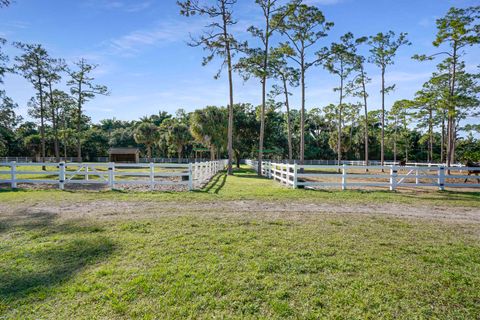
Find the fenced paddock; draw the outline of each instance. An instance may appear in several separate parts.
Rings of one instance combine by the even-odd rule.
[[[211,161],[190,163],[140,163],[134,164],[112,163],[53,163],[49,162],[41,163],[22,163],[12,162],[0,164],[0,185],[13,188],[35,186],[39,188],[80,189],[84,188],[97,190],[108,189],[143,190],[168,190],[177,191],[198,189],[210,180],[218,171],[223,170],[226,164],[226,160]]]
[[[369,166],[353,165],[304,165],[267,162],[262,162],[262,176],[276,180],[288,187],[324,188],[359,189],[370,189],[407,190],[432,189],[445,190],[445,188],[461,188],[467,191],[472,190],[476,191],[480,190],[480,167],[448,167],[440,165],[422,166],[373,165]],[[254,160],[247,160],[246,164],[250,166],[256,171],[258,170],[258,162]]]
[[[338,160],[304,160],[304,165],[338,165]],[[447,166],[446,163],[419,162],[406,162],[405,165],[408,166],[423,166],[430,167]],[[358,166],[366,166],[366,161],[360,160],[341,160],[339,165]],[[279,161],[266,161],[271,162],[286,164],[299,164],[299,160],[288,160],[284,159]],[[384,161],[383,165],[388,166],[396,165],[400,167],[400,161]],[[377,160],[369,160],[368,163],[369,166],[377,166],[381,165],[381,161]],[[463,167],[462,163],[452,163],[449,167]]]

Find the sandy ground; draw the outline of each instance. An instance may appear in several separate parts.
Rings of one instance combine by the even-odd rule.
[[[135,219],[190,215],[202,217],[217,217],[221,218],[230,217],[260,219],[271,219],[302,220],[325,215],[354,215],[429,220],[450,223],[457,223],[480,224],[480,209],[469,207],[453,207],[426,205],[384,204],[327,203],[284,202],[280,201],[270,202],[251,200],[240,201],[196,202],[185,203],[173,202],[151,202],[99,200],[91,202],[71,203],[73,202],[22,204],[0,204],[0,222],[5,219],[9,221],[27,219],[34,217],[53,217],[60,220],[95,220],[102,221],[121,219]]]
[[[90,184],[81,184],[71,183],[69,184],[65,184],[65,190],[73,191],[77,190],[86,191],[104,191],[111,190],[109,186],[105,184],[92,183]],[[115,190],[134,191],[151,191],[149,184],[127,184],[115,183]],[[17,186],[18,188],[30,190],[46,190],[59,189],[58,184],[39,184],[23,183],[19,183]],[[188,191],[188,184],[176,185],[160,185],[156,184],[158,185],[154,185],[153,191]],[[194,187],[201,188],[206,182],[194,181]],[[0,189],[2,188],[9,189],[11,185],[6,183],[2,183],[4,184],[0,184]],[[160,181],[176,182],[179,180],[169,179],[164,179]]]

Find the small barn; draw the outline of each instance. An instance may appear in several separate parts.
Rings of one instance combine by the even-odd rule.
[[[139,163],[140,150],[137,148],[111,148],[108,150],[109,156],[109,160],[110,162],[131,163]]]

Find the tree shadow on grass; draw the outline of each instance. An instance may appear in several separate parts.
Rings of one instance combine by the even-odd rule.
[[[113,253],[115,247],[113,243],[108,239],[104,237],[93,237],[95,238],[77,239],[73,239],[59,243],[55,243],[39,249],[21,250],[12,258],[20,262],[20,269],[15,263],[12,267],[0,269],[0,298],[12,299],[21,298],[29,293],[50,288],[63,282],[71,278],[77,273],[87,266],[98,262],[105,259]]]
[[[5,232],[12,228],[21,228],[28,231],[38,229],[50,227],[54,224],[57,214],[47,211],[30,212],[26,210],[18,210],[10,214],[0,217],[0,232]]]
[[[235,168],[233,171],[234,176],[240,178],[260,179],[264,180],[269,178],[263,176],[259,176],[253,169],[241,168]]]
[[[241,178],[253,179],[264,180],[272,180],[268,178],[263,176],[259,176],[255,174],[254,175],[250,174],[238,174],[240,175],[235,175],[236,177]]]
[[[0,194],[3,193],[21,192],[27,191],[25,189],[21,188],[11,188],[11,184],[9,183],[1,183],[0,186]]]
[[[220,190],[224,187],[226,182],[227,176],[226,172],[222,171],[221,171],[213,177],[213,179],[202,189],[196,192],[210,193],[213,192],[213,193],[218,194]]]
[[[32,212],[25,210],[18,210],[0,219],[0,233],[6,233],[10,232],[15,235],[12,239],[13,244],[8,241],[4,243],[5,249],[0,258],[2,265],[0,269],[0,298],[9,300],[22,298],[32,292],[46,290],[71,278],[87,266],[106,259],[112,254],[115,249],[114,243],[100,233],[103,229],[95,225],[85,225],[73,222],[60,224],[56,222],[57,214],[46,211]]]
[[[480,201],[480,192],[474,192],[464,191],[466,192],[458,191],[437,191],[433,194],[438,196],[432,196],[434,195],[427,196],[427,194],[422,194],[421,196],[409,194],[405,194],[399,193],[403,196],[407,198],[416,199],[420,198],[421,200],[446,201]]]

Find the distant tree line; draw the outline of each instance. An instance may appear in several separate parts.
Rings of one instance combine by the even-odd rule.
[[[29,103],[29,114],[34,121],[24,121],[14,112],[17,106],[0,87],[0,155],[34,156],[40,158],[47,156],[59,157],[74,156],[87,161],[106,155],[109,147],[140,146],[146,157],[209,157],[213,159],[227,157],[232,162],[241,158],[276,159],[312,159],[391,160],[456,162],[465,160],[480,161],[479,123],[480,91],[478,67],[467,67],[465,60],[469,48],[480,43],[480,7],[451,8],[444,17],[437,19],[437,31],[431,52],[413,56],[418,61],[441,59],[431,76],[412,98],[397,101],[391,106],[386,105],[384,97],[396,88],[388,79],[388,69],[394,63],[397,51],[410,44],[406,33],[383,32],[370,36],[355,37],[350,31],[335,42],[326,44],[327,35],[334,26],[318,8],[295,0],[283,6],[276,0],[255,0],[262,17],[262,25],[248,27],[252,40],[241,42],[233,32],[236,0],[195,1],[179,1],[181,14],[187,16],[204,15],[212,22],[201,35],[189,44],[202,47],[210,53],[204,58],[203,65],[220,58],[218,78],[225,67],[228,75],[229,95],[226,107],[210,106],[190,112],[179,109],[174,116],[163,111],[134,121],[106,119],[94,124],[84,111],[84,105],[96,96],[109,94],[108,89],[94,80],[93,71],[97,66],[82,59],[69,64],[62,59],[53,58],[40,44],[11,43],[21,52],[11,60],[1,49],[9,43],[0,38],[0,86],[5,73],[16,72],[30,82],[36,93]],[[330,104],[307,109],[307,71],[319,67],[338,81],[334,90],[339,98]],[[245,80],[255,79],[260,82],[261,105],[234,102],[233,72],[239,73]],[[370,78],[366,71],[367,64],[373,64],[380,72],[381,108],[372,110],[367,89]],[[300,91],[301,102],[298,110],[291,105],[290,97],[296,90]],[[2,1],[0,6],[8,6],[10,1]]]

